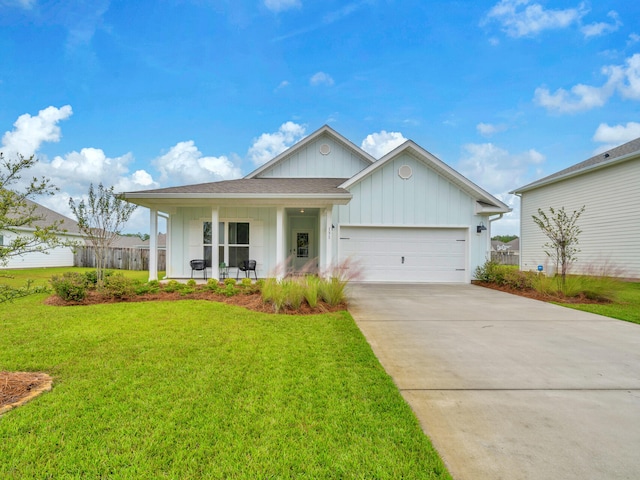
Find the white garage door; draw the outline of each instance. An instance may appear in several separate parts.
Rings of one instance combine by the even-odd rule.
[[[350,259],[361,272],[361,281],[408,282],[467,282],[466,229],[407,228],[365,227],[340,227],[339,253],[341,261]]]

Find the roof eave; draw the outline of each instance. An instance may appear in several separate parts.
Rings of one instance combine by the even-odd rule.
[[[544,178],[509,192],[511,194],[517,195],[545,186],[549,185],[591,172],[633,159],[640,156],[640,151],[636,151],[629,154],[622,156],[577,170],[545,180]]]

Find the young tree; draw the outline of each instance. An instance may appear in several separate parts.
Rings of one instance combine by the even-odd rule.
[[[556,269],[560,266],[562,286],[564,288],[568,268],[570,264],[577,260],[576,254],[580,252],[577,246],[579,237],[581,230],[576,223],[585,209],[585,205],[582,208],[574,211],[571,215],[566,213],[563,207],[558,210],[554,210],[551,206],[549,209],[550,215],[547,215],[542,209],[538,209],[538,216],[532,215],[533,220],[536,224],[550,240],[543,245],[546,254],[556,262]]]
[[[77,219],[80,230],[85,234],[96,255],[96,265],[98,284],[102,286],[107,251],[120,234],[122,229],[137,207],[123,200],[115,195],[113,186],[105,188],[101,182],[96,193],[92,183],[89,188],[87,201],[81,200],[78,204],[70,197],[69,204]]]
[[[61,222],[52,222],[44,227],[37,223],[46,219],[36,213],[37,205],[29,199],[38,195],[53,195],[58,189],[52,185],[48,179],[34,177],[28,182],[21,182],[22,174],[34,166],[37,160],[34,156],[27,158],[18,154],[14,160],[8,160],[0,151],[0,231],[2,238],[0,245],[0,265],[6,265],[11,258],[33,252],[39,252],[47,254],[48,250],[60,246],[72,246],[74,242],[66,241],[58,235],[65,232],[61,227]],[[29,284],[21,288],[16,288],[1,284],[0,289],[0,303],[37,292],[42,289],[35,289]]]
[[[33,167],[37,160],[32,156],[28,158],[18,154],[16,160],[8,160],[0,151],[0,232],[9,233],[0,246],[0,264],[6,265],[10,258],[33,252],[47,253],[50,248],[72,244],[62,239],[58,234],[66,232],[61,229],[61,222],[53,222],[45,226],[41,226],[36,223],[45,219],[36,213],[37,205],[29,199],[38,195],[53,195],[58,189],[50,183],[49,179],[34,177],[27,183],[20,182],[23,173]],[[30,233],[24,233],[27,228]]]

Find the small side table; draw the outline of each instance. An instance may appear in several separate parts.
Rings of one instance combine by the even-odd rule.
[[[219,267],[219,275],[221,280],[228,278],[229,274],[229,267],[225,265],[227,264],[222,263]]]

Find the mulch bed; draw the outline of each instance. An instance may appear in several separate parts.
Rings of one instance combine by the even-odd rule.
[[[496,290],[537,300],[547,302],[552,302],[572,304],[606,304],[611,302],[604,300],[596,300],[587,298],[583,295],[579,295],[575,297],[568,297],[561,295],[549,295],[541,293],[533,289],[528,289],[524,290],[506,286],[502,286],[487,282],[473,281],[472,283],[479,286]]]
[[[86,298],[80,302],[72,302],[66,301],[55,295],[52,295],[45,300],[46,305],[61,306],[90,305],[109,303],[157,301],[203,300],[223,303],[243,307],[253,311],[265,313],[275,313],[273,305],[264,303],[260,293],[240,293],[230,297],[204,289],[199,289],[194,292],[186,294],[178,292],[163,292],[138,295],[123,299],[110,298],[95,291],[89,291]],[[284,306],[278,313],[283,314],[308,315],[346,310],[346,303],[332,306],[320,301],[315,308],[311,308],[305,301],[300,308],[295,310]]]
[[[50,376],[42,372],[14,372],[0,371],[0,415],[8,411],[25,403],[40,394],[51,389],[52,385],[52,380]]]

